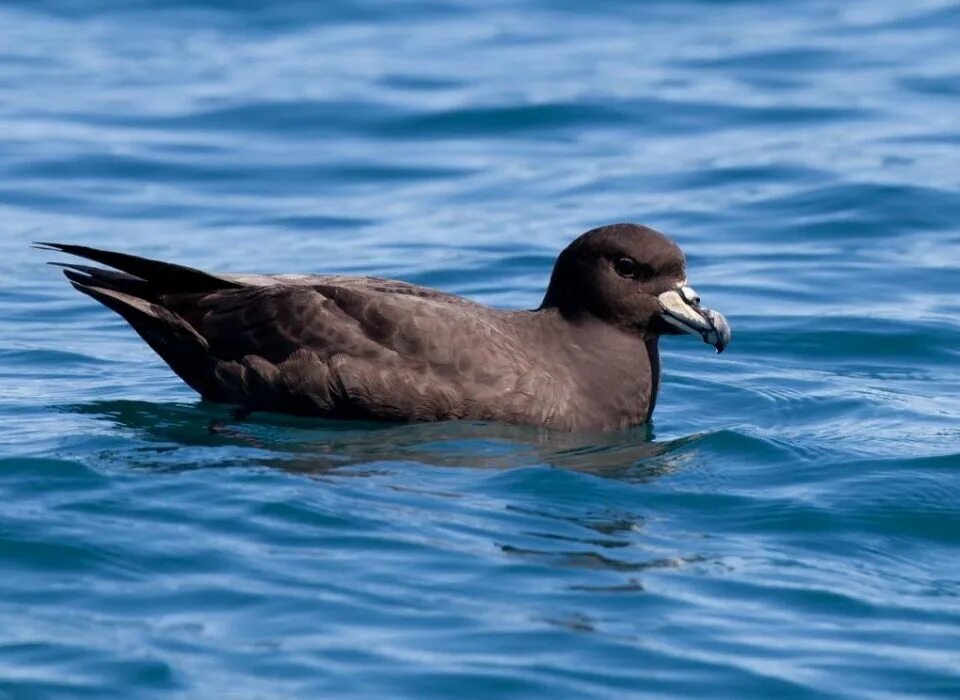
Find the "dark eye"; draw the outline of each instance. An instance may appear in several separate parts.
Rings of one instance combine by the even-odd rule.
[[[620,257],[614,260],[614,268],[619,276],[633,278],[637,275],[640,267],[636,261],[628,257]]]

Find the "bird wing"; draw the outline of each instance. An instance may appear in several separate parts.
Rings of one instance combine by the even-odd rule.
[[[269,286],[276,285],[312,287],[321,286],[337,286],[354,290],[393,294],[442,301],[459,306],[482,307],[481,304],[457,295],[403,281],[371,276],[319,275],[282,273],[269,275],[251,274],[223,274],[218,277],[243,286]]]
[[[180,377],[204,397],[262,409],[333,416],[429,420],[454,417],[548,423],[569,398],[570,381],[555,381],[536,356],[537,343],[524,342],[507,315],[457,296],[403,282],[366,277],[283,275],[216,275],[170,263],[76,245],[48,243],[40,247],[72,254],[115,268],[120,272],[80,264],[60,264],[74,286],[120,314]]]
[[[214,389],[211,397],[289,411],[353,417],[398,418],[424,420],[455,417],[503,418],[489,413],[489,405],[506,412],[521,410],[537,399],[537,379],[527,351],[513,334],[504,331],[501,314],[474,304],[452,304],[441,298],[412,294],[385,286],[330,284],[303,286],[276,284],[195,294],[161,295],[161,305],[186,321],[206,343]]]

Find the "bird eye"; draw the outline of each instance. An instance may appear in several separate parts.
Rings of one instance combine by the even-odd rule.
[[[619,257],[614,262],[614,269],[620,276],[632,278],[636,276],[639,266],[637,262],[631,258],[627,257]]]

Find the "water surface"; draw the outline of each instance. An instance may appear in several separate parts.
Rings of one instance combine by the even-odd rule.
[[[764,697],[960,696],[960,276],[960,5],[949,2],[486,2],[285,2],[42,0],[6,2],[0,10],[0,668],[0,696],[18,697]],[[689,338],[663,342],[664,382],[653,426],[605,436],[559,436],[497,425],[385,426],[262,418],[239,422],[195,397],[116,316],[74,292],[27,242],[52,239],[114,247],[216,270],[374,273],[438,287],[510,309],[537,305],[556,252],[583,229],[617,221],[645,222],[672,235],[689,254],[690,278],[708,305],[728,314],[735,340],[721,357]],[[227,419],[228,429],[212,435],[210,422]]]

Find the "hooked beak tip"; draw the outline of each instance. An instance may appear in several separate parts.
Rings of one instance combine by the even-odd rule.
[[[663,312],[663,317],[667,322],[685,332],[700,336],[703,341],[713,346],[718,354],[726,350],[731,338],[731,331],[729,325],[723,315],[713,310],[699,306],[699,298],[691,288],[684,287],[671,290],[658,296]]]
[[[722,314],[711,309],[702,309],[703,315],[708,321],[710,326],[710,330],[706,336],[713,336],[712,339],[704,338],[714,346],[718,354],[722,353],[730,343],[732,333],[728,323]]]

